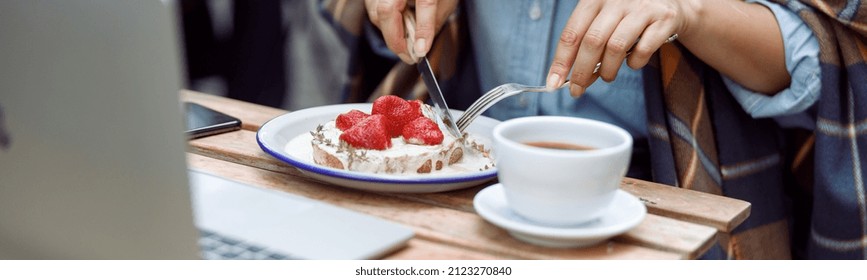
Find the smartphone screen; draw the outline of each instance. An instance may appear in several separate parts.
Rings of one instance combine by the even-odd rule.
[[[241,126],[241,121],[236,118],[195,103],[185,102],[184,105],[186,117],[186,133],[189,139],[193,139],[231,131],[239,130]]]

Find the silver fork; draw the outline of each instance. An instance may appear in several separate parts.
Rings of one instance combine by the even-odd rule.
[[[498,86],[487,92],[474,102],[463,114],[456,122],[456,124],[461,132],[463,133],[470,123],[482,113],[494,104],[508,97],[527,92],[547,92],[557,90],[564,87],[570,83],[568,79],[564,83],[557,87],[553,88],[547,88],[544,86],[530,86],[514,83],[509,83]]]

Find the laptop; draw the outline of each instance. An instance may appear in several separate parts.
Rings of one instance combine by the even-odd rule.
[[[376,258],[405,246],[414,233],[402,225],[288,193],[268,190],[186,167],[184,131],[178,92],[181,82],[177,29],[173,3],[162,1],[0,1],[0,259],[296,259],[353,259]]]

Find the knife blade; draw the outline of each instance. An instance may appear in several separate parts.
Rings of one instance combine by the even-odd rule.
[[[443,95],[434,74],[427,56],[416,56],[413,50],[415,35],[415,19],[412,11],[403,13],[405,28],[405,33],[408,50],[413,59],[418,59],[416,64],[434,105],[434,112],[442,122],[450,134],[457,138],[463,138],[455,122],[446,103]]]
[[[443,95],[437,82],[431,67],[430,66],[429,61],[426,57],[422,57],[417,63],[417,67],[426,86],[430,97],[434,105],[435,112],[451,134],[457,138],[461,138],[461,134],[451,115]]]

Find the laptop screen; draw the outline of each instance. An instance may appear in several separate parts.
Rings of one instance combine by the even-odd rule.
[[[180,77],[175,18],[170,6],[158,1],[0,1],[0,116],[0,258],[35,259],[173,259],[198,258],[197,233],[193,225],[185,162],[185,145],[178,96]]]

